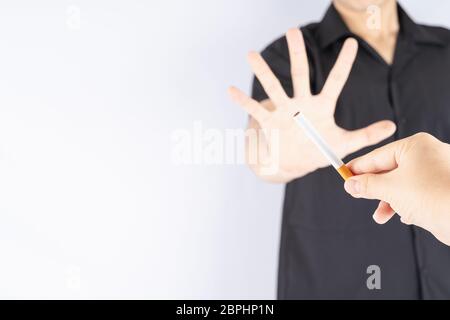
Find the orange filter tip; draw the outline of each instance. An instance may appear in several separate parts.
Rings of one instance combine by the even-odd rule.
[[[351,177],[353,176],[353,174],[348,167],[345,164],[343,165],[337,169],[338,172],[344,180],[346,180]]]

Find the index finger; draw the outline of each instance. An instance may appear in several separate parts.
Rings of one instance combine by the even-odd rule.
[[[374,150],[366,155],[359,157],[350,161],[347,165],[354,174],[357,175],[367,173],[376,173],[390,171],[396,169],[398,166],[398,162],[399,156],[403,147],[405,143],[404,139],[402,140],[396,141]]]
[[[291,71],[291,75],[293,84],[294,94],[296,97],[310,95],[310,89],[309,68],[305,46],[304,40],[301,31],[297,28],[292,28],[286,33],[286,37],[289,51],[290,55]]]
[[[336,101],[338,98],[346,82],[352,68],[354,60],[355,60],[358,48],[358,42],[353,38],[348,38],[344,43],[342,48],[334,65],[325,83],[321,93],[330,98],[331,100]]]

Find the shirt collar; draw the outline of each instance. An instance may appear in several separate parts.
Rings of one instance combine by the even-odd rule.
[[[319,25],[318,30],[318,37],[321,48],[324,48],[333,43],[344,38],[346,38],[353,35],[344,22],[335,8],[333,4],[331,4]],[[446,45],[446,42],[441,39],[422,26],[415,23],[407,14],[399,4],[398,6],[398,10],[400,29],[400,34],[406,38],[414,42],[419,43],[439,45]]]

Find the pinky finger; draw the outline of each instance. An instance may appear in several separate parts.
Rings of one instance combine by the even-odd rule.
[[[384,224],[390,220],[395,214],[395,212],[391,207],[389,203],[382,201],[381,200],[378,206],[373,215],[373,218],[377,224]]]
[[[261,124],[266,121],[270,114],[270,112],[263,107],[260,103],[246,95],[246,94],[239,89],[235,87],[230,87],[228,90],[229,95],[234,102],[238,104],[251,116],[257,121]]]

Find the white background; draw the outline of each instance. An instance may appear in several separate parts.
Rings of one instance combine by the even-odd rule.
[[[177,129],[193,130],[194,121],[201,121],[203,128],[240,128],[245,126],[246,114],[227,99],[226,89],[231,83],[248,90],[252,78],[244,56],[251,49],[260,50],[290,27],[320,20],[329,1],[272,0],[116,1],[82,0],[34,1],[17,0],[0,2],[0,298],[275,298],[277,262],[283,187],[261,183],[244,165],[176,166],[171,162],[171,134]],[[419,21],[440,25],[448,24],[450,1],[412,1],[402,1],[408,12]]]

